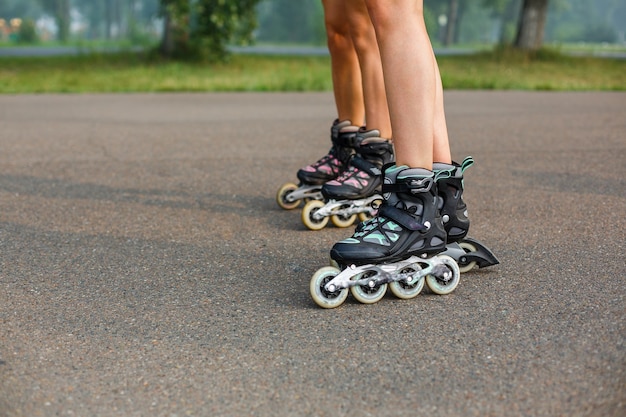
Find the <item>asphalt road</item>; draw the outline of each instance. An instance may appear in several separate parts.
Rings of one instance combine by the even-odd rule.
[[[309,296],[308,283],[314,271],[328,262],[328,251],[334,242],[351,234],[351,229],[327,228],[318,232],[306,230],[297,211],[280,210],[273,199],[281,183],[294,180],[297,169],[323,155],[329,147],[328,128],[335,114],[331,94],[210,94],[48,95],[0,96],[0,416],[622,416],[626,414],[626,294],[624,253],[626,238],[626,93],[446,92],[447,114],[455,159],[472,154],[477,164],[466,172],[466,198],[472,220],[471,236],[485,243],[500,257],[501,265],[464,274],[457,290],[447,297],[426,293],[406,302],[389,295],[375,305],[361,305],[351,298],[337,310],[318,309]]]

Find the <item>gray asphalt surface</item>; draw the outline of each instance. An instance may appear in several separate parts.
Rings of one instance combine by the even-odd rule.
[[[329,147],[328,128],[334,116],[332,94],[177,94],[0,96],[0,416],[622,416],[626,414],[626,295],[624,254],[626,238],[626,93],[446,92],[447,113],[455,160],[473,154],[477,164],[466,172],[466,198],[472,220],[471,236],[492,248],[502,264],[465,274],[456,292],[444,297],[426,293],[406,302],[389,295],[375,305],[362,305],[350,299],[338,309],[322,310],[313,303],[307,289],[313,271],[327,264],[330,246],[353,230],[331,227],[315,233],[302,226],[298,211],[281,211],[273,197],[282,183],[295,180],[296,169],[321,157]]]

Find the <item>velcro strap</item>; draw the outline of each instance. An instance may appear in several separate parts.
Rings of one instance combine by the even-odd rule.
[[[413,216],[406,212],[390,205],[383,204],[379,210],[379,215],[388,219],[392,220],[407,229],[413,231],[424,231],[428,229],[425,226],[417,221]]]
[[[366,172],[372,176],[380,176],[382,173],[380,169],[374,164],[362,158],[362,157],[358,155],[354,157],[351,163],[352,165],[361,170]]]
[[[428,192],[432,187],[434,183],[434,177],[426,177],[428,178],[416,179],[411,179],[404,181],[398,182],[391,184],[383,183],[382,188],[383,194],[390,193],[408,193],[415,194],[423,192]]]

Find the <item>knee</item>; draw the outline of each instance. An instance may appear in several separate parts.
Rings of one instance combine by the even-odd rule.
[[[366,51],[372,48],[372,44],[376,44],[376,36],[372,22],[367,14],[359,14],[350,19],[349,24],[352,41],[356,49],[362,51]]]
[[[399,20],[401,20],[408,15],[418,16],[423,16],[423,2],[412,0],[392,0],[383,2],[379,0],[365,0],[368,11],[377,33],[384,33],[395,26]]]
[[[347,26],[345,21],[341,22],[334,18],[325,18],[325,24],[327,36],[327,41],[329,50],[339,52],[354,49],[349,28]]]

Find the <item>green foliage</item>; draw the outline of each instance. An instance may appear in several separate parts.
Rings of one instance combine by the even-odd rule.
[[[69,40],[71,19],[70,12],[70,0],[38,0],[44,9],[53,16],[57,25],[57,37],[59,41],[66,42]]]
[[[38,37],[36,29],[35,22],[31,19],[25,19],[22,23],[19,29],[18,35],[18,39],[19,43],[30,44],[38,42]]]
[[[318,0],[262,0],[257,7],[259,26],[256,36],[257,40],[262,42],[283,43],[293,43],[324,44],[326,40],[322,2]]]
[[[202,60],[224,60],[227,55],[226,43],[247,43],[251,41],[253,31],[256,26],[256,17],[254,9],[259,0],[161,0],[162,13],[167,21],[161,51],[169,57]]]

